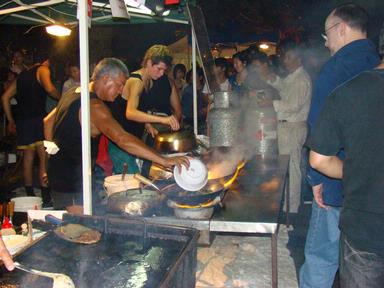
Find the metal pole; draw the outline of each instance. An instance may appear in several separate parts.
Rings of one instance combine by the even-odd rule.
[[[272,270],[272,288],[277,288],[278,286],[278,276],[277,257],[277,235],[276,233],[272,233],[271,236],[271,254],[272,260],[271,258]]]
[[[92,213],[92,205],[91,164],[90,126],[90,112],[89,108],[90,104],[89,95],[89,58],[88,27],[88,0],[78,0],[79,24],[79,33],[80,55],[81,90],[81,105],[82,149],[82,162],[83,184],[83,192],[84,214],[91,215]]]
[[[193,25],[191,25],[192,41],[192,64],[193,74],[192,72],[193,78],[193,116],[194,134],[197,135],[198,133],[197,104],[197,84],[196,65],[196,42],[195,33],[193,27]]]

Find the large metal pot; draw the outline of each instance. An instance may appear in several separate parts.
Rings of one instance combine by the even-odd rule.
[[[172,153],[189,152],[196,148],[197,145],[195,136],[193,132],[188,130],[179,130],[179,131],[164,133],[160,133],[156,136],[155,141],[154,147],[158,152],[163,153]]]
[[[208,117],[210,135],[210,147],[231,147],[236,146],[239,142],[239,127],[240,109],[236,108],[216,108],[216,107],[209,112]]]
[[[236,92],[230,91],[221,91],[219,92],[215,92],[214,95],[214,104],[215,108],[228,108],[231,106],[237,106],[238,102],[238,94],[237,96]]]
[[[246,112],[245,119],[245,124],[246,146],[251,149],[252,153],[258,155],[278,155],[277,129],[277,116],[275,111],[272,106],[265,107],[261,107],[255,106],[250,105]]]

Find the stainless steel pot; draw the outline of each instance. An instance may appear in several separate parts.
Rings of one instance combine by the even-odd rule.
[[[231,147],[236,146],[239,142],[239,127],[240,109],[236,108],[217,108],[216,107],[210,111],[208,115],[209,128],[210,134],[210,147]]]
[[[154,147],[158,152],[163,153],[172,153],[189,152],[196,148],[197,145],[195,136],[193,132],[188,130],[180,130],[174,132],[164,133],[160,133],[156,136],[155,141]]]
[[[228,108],[231,106],[237,106],[238,102],[238,96],[236,92],[230,91],[220,91],[214,93],[214,104],[215,108]]]

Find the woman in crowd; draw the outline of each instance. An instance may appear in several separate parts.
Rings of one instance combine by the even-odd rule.
[[[18,50],[13,53],[13,55],[12,62],[10,68],[11,71],[17,74],[19,74],[23,71],[28,69],[28,67],[24,62],[24,55],[22,51],[20,50]]]
[[[224,58],[221,57],[214,60],[214,64],[213,69],[214,73],[217,83],[219,86],[219,91],[231,91],[232,89],[231,85],[228,78],[228,69],[229,65],[228,61]],[[204,87],[203,92],[205,94],[210,94],[210,92],[207,85],[205,83]]]
[[[185,81],[186,72],[186,68],[182,63],[175,65],[173,69],[173,76],[174,84],[176,88],[177,92],[181,99],[182,93],[182,91],[186,85],[186,79]]]
[[[75,61],[71,61],[73,62],[70,62],[68,67],[69,69],[69,77],[64,83],[62,89],[62,94],[66,93],[69,89],[80,86],[80,69],[79,64]]]
[[[245,89],[245,82],[248,75],[247,67],[248,63],[248,56],[246,52],[239,52],[233,55],[233,57],[234,67],[236,71],[236,74],[232,76],[229,80],[230,84],[231,84],[232,90],[242,95]]]
[[[202,68],[198,68],[196,72],[197,74],[196,81],[197,79],[196,89],[197,87],[197,102],[198,124],[198,134],[206,134],[206,120],[205,122],[207,111],[207,105],[205,101],[202,92],[204,84],[204,76]],[[187,85],[183,91],[181,103],[183,112],[183,122],[186,127],[190,126],[193,127],[193,90],[192,73],[191,69],[187,74],[187,79],[191,79],[189,80]]]

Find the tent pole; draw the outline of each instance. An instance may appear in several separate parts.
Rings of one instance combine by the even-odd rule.
[[[193,28],[193,25],[191,25],[192,41],[192,64],[193,74],[192,72],[193,78],[192,82],[193,84],[193,116],[194,134],[198,136],[198,130],[197,111],[197,84],[196,65],[196,43],[195,32]]]
[[[89,64],[88,21],[88,0],[78,0],[79,34],[80,56],[81,86],[81,105],[82,149],[82,163],[83,185],[83,196],[84,214],[88,215],[92,215],[92,205],[91,164],[90,127],[90,112],[89,108],[90,104],[89,95]]]

